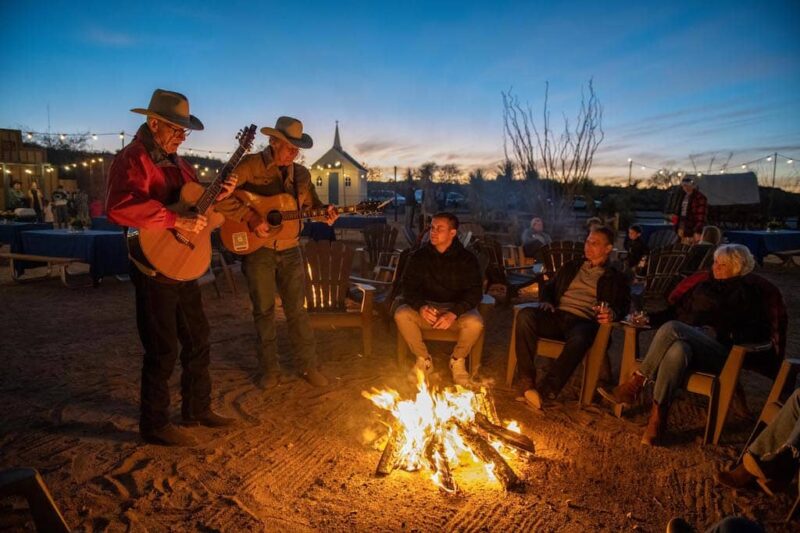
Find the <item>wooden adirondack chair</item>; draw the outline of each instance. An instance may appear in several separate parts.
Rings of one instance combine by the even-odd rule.
[[[397,260],[393,269],[381,267],[386,276],[382,279],[373,279],[350,276],[350,281],[354,283],[370,285],[376,289],[373,298],[373,308],[389,325],[392,320],[396,302],[401,290],[401,283],[404,270],[410,255],[414,250],[409,247],[396,256]],[[351,287],[350,296],[354,301],[361,302],[364,294],[358,287]]]
[[[583,406],[591,403],[595,392],[601,369],[605,359],[612,329],[612,323],[600,325],[595,339],[584,360],[583,367],[583,376],[579,404]],[[518,312],[527,307],[531,308],[539,306],[538,302],[515,305],[507,364],[506,381],[507,386],[512,385],[517,365],[516,340],[516,325]],[[561,355],[565,342],[559,340],[540,338],[537,343],[537,351],[536,355],[553,359],[557,359]]]
[[[709,397],[708,412],[703,444],[718,444],[734,393],[747,355],[758,353],[762,354],[760,364],[752,365],[759,372],[773,378],[777,373],[775,361],[783,361],[785,354],[787,325],[788,321],[785,305],[779,290],[767,280],[751,273],[747,276],[751,282],[758,285],[762,290],[770,312],[769,316],[771,333],[770,338],[761,343],[733,346],[719,374],[700,372],[691,373],[687,380],[687,391]],[[625,325],[625,337],[620,372],[620,383],[628,379],[639,366],[638,355],[638,335],[644,329]],[[709,278],[709,272],[699,272],[682,281],[673,291],[669,299],[673,303],[685,295],[695,285]],[[617,416],[622,415],[622,406],[615,406],[614,411]]]
[[[660,311],[667,307],[667,296],[680,280],[680,272],[686,258],[688,247],[684,248],[676,250],[669,248],[663,248],[651,253],[648,258],[645,276],[638,279],[632,288],[632,300],[638,303],[638,307],[648,312]]]
[[[490,284],[501,284],[505,286],[507,301],[514,297],[522,289],[536,282],[538,277],[531,266],[521,267],[507,267],[504,260],[502,247],[499,242],[489,237],[485,237],[473,243],[477,255],[487,258],[486,276]]]
[[[784,395],[785,389],[793,383],[800,368],[800,359],[785,359],[782,364],[760,415],[752,432],[744,446],[738,460],[739,465],[741,462],[745,453],[756,438],[768,425],[774,421],[785,402]],[[785,523],[791,521],[794,515],[800,507],[800,495],[799,493],[785,519]]]
[[[353,327],[362,329],[364,356],[370,356],[372,352],[372,318],[374,287],[368,284],[358,283],[353,284],[362,294],[360,309],[349,310],[346,302],[351,284],[350,277],[353,255],[353,249],[341,242],[319,241],[310,241],[303,247],[304,270],[306,278],[305,289],[305,302],[312,327],[316,329],[339,327]]]
[[[362,231],[365,243],[364,247],[357,249],[362,254],[361,263],[361,272],[362,276],[366,276],[367,272],[380,264],[379,262],[382,253],[389,252],[387,253],[399,252],[395,247],[398,234],[397,228],[384,224],[371,224],[364,227]]]
[[[664,229],[653,232],[648,239],[648,247],[651,251],[670,246],[678,241],[677,233],[672,229]]]

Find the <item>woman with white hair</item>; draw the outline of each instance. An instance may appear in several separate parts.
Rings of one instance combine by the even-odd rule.
[[[606,399],[616,404],[632,404],[639,395],[647,380],[654,381],[653,405],[642,443],[649,445],[657,444],[664,435],[670,403],[685,381],[687,373],[695,371],[719,372],[724,365],[732,345],[760,341],[770,336],[766,309],[759,289],[744,277],[754,269],[754,260],[747,247],[736,244],[722,246],[715,251],[711,278],[696,285],[682,297],[674,311],[677,319],[666,322],[658,330],[638,371],[628,380],[610,391],[601,388],[597,391]]]

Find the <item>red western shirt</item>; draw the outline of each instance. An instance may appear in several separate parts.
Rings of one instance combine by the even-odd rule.
[[[188,182],[197,182],[193,168],[176,154],[168,156],[154,142],[146,123],[139,130],[133,141],[117,154],[112,163],[109,173],[106,202],[106,209],[109,220],[122,226],[151,229],[165,229],[174,227],[177,215],[165,207],[178,201],[181,187]]]

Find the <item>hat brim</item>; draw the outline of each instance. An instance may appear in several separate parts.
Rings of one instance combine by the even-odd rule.
[[[290,143],[299,148],[306,149],[313,147],[313,139],[307,134],[303,133],[300,139],[296,139],[288,137],[281,131],[270,127],[264,127],[259,130],[264,135],[276,137]]]
[[[154,117],[179,127],[194,130],[204,130],[204,125],[198,118],[191,114],[187,119],[183,117],[170,117],[142,108],[135,108],[130,110],[132,112]]]

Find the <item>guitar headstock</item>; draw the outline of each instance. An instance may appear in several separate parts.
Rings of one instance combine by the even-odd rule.
[[[255,124],[251,124],[250,126],[243,128],[237,133],[236,138],[239,142],[239,144],[245,151],[245,152],[250,150],[252,146],[255,136],[257,128]]]

